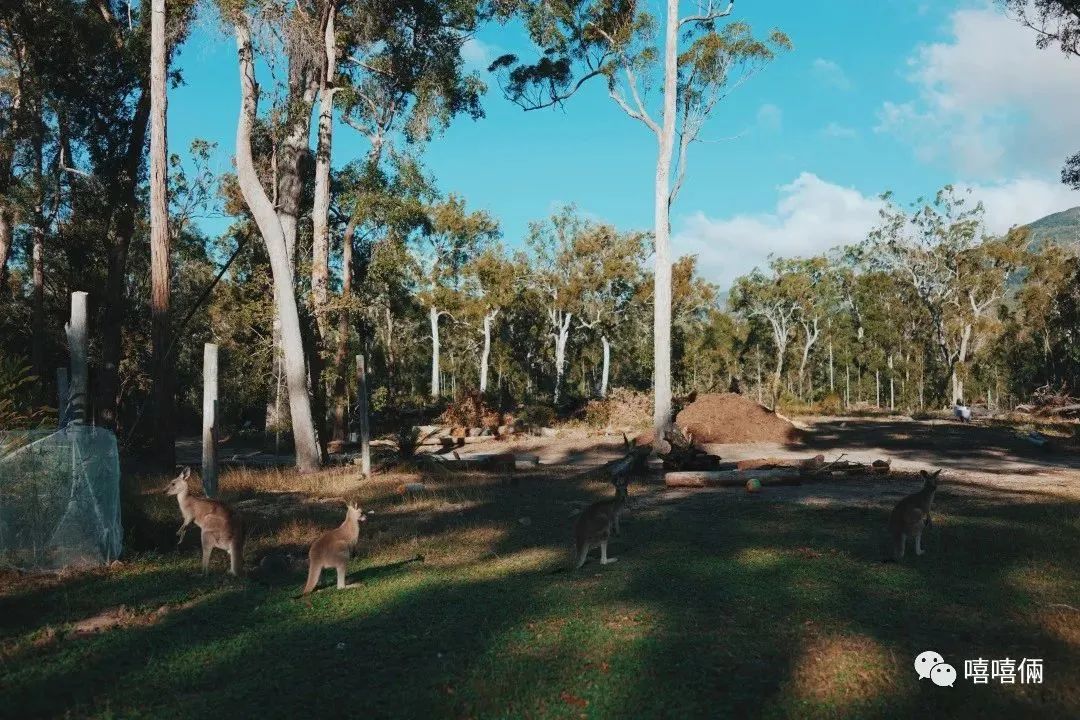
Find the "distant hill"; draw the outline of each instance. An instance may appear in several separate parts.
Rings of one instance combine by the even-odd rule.
[[[1036,248],[1040,247],[1047,243],[1054,243],[1064,246],[1072,246],[1080,242],[1080,206],[1069,209],[1046,216],[1031,223],[1027,226],[1031,233],[1032,246]]]

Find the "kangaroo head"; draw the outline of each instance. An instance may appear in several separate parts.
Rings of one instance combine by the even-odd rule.
[[[168,483],[165,489],[165,494],[174,496],[179,494],[188,490],[187,481],[191,474],[191,468],[186,466],[178,476]]]
[[[939,469],[933,473],[929,473],[924,470],[920,470],[920,474],[924,479],[924,488],[936,489],[938,485],[938,478],[942,471],[943,470]]]
[[[366,522],[367,518],[367,514],[364,514],[359,504],[352,502],[347,502],[347,519],[357,522]]]

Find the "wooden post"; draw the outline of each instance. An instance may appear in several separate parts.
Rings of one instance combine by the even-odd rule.
[[[845,368],[845,408],[850,408],[850,363]]]
[[[202,479],[204,491],[208,497],[215,497],[217,493],[218,468],[217,463],[217,445],[216,441],[218,420],[216,414],[218,395],[218,345],[211,343],[204,343],[203,393],[202,465]]]
[[[875,404],[876,408],[880,409],[881,405],[881,401],[880,374],[879,370],[875,370],[876,396]]]
[[[68,405],[70,409],[68,417],[71,423],[86,423],[88,411],[87,326],[87,293],[82,291],[72,292],[70,320],[65,329],[67,336],[70,358],[70,384]]]
[[[357,387],[357,397],[359,413],[361,452],[361,472],[365,478],[370,477],[371,472],[370,453],[370,437],[368,413],[368,395],[366,383],[366,372],[365,359],[363,355],[356,355],[358,389]]]

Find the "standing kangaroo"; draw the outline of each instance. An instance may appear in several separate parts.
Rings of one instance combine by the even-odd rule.
[[[311,594],[319,580],[323,569],[334,568],[337,572],[337,589],[343,589],[346,585],[346,565],[358,542],[360,523],[367,521],[367,516],[363,514],[360,506],[350,502],[347,506],[347,512],[344,522],[338,527],[322,534],[311,546],[309,552],[309,569],[307,582],[303,591],[303,595]]]
[[[584,564],[591,549],[598,546],[601,551],[601,565],[617,562],[617,558],[608,558],[607,553],[607,545],[612,532],[619,534],[619,519],[628,501],[627,478],[616,478],[612,480],[616,490],[615,498],[596,502],[584,510],[578,518],[575,525],[575,569],[579,569]]]
[[[924,470],[919,473],[925,479],[921,490],[904,498],[897,503],[889,518],[888,527],[892,550],[892,561],[898,561],[904,557],[907,537],[913,536],[915,541],[915,554],[921,556],[924,552],[921,547],[921,536],[923,531],[931,522],[931,508],[938,485],[939,470],[931,474]]]
[[[222,502],[202,497],[191,496],[187,482],[191,474],[190,468],[186,468],[166,486],[165,494],[176,496],[184,522],[177,531],[178,545],[182,542],[189,526],[192,522],[200,528],[202,549],[202,567],[204,575],[208,573],[209,562],[213,549],[218,548],[226,551],[230,557],[230,574],[239,576],[246,530],[240,516]]]

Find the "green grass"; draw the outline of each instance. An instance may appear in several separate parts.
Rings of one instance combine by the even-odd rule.
[[[303,581],[301,571],[271,583],[226,579],[220,557],[210,578],[201,578],[191,537],[180,552],[144,550],[117,568],[39,583],[10,579],[0,587],[0,717],[485,717],[671,717],[1075,717],[1080,715],[1080,614],[1062,605],[1080,606],[1080,521],[1075,503],[1049,498],[1019,504],[1012,496],[976,498],[943,488],[924,556],[898,565],[880,564],[888,499],[907,489],[884,486],[880,508],[780,502],[774,496],[712,493],[646,506],[628,516],[611,550],[619,561],[602,569],[594,560],[578,573],[565,572],[573,504],[607,492],[603,485],[536,477],[511,485],[474,478],[429,480],[429,498],[397,497],[390,481],[360,490],[375,515],[363,529],[361,553],[352,563],[350,580],[361,584],[345,591],[319,590],[308,603],[294,599]],[[963,677],[963,659],[1042,657],[1044,684],[975,686]],[[299,509],[302,527],[287,518],[262,523],[248,559],[276,546],[300,547],[305,534],[336,523],[340,511],[333,504]],[[958,667],[960,678],[951,690],[918,681],[911,665],[915,654],[933,648]],[[161,498],[145,498],[142,543],[167,548],[178,514]],[[122,605],[128,622],[90,635],[75,635],[72,624]],[[660,489],[635,485],[636,498],[654,496]],[[424,563],[394,564],[419,553]]]

